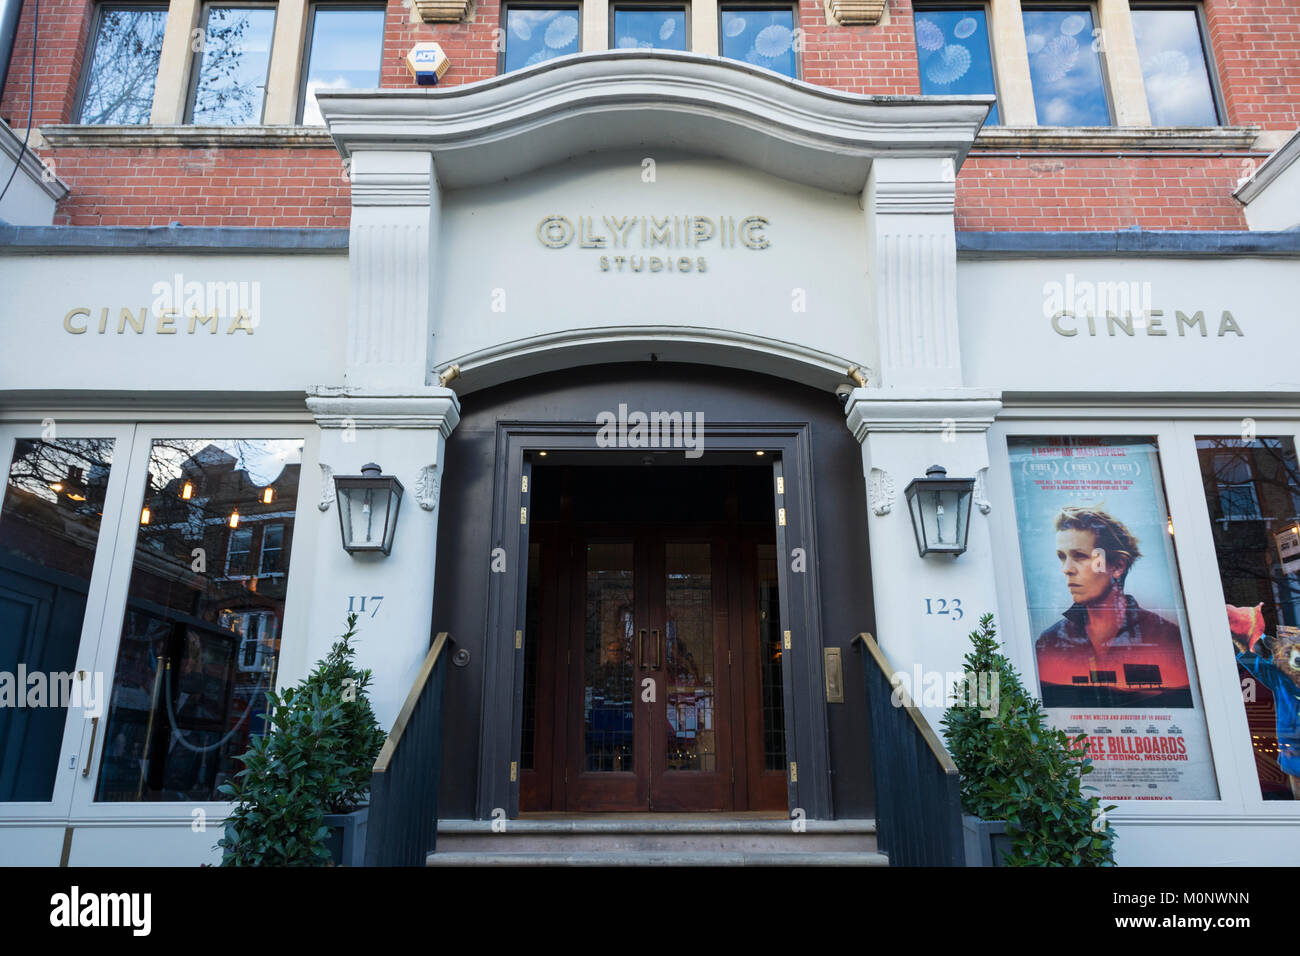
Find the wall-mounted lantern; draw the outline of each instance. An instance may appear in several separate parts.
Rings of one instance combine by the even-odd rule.
[[[924,478],[913,479],[905,490],[919,554],[923,557],[930,553],[950,554],[955,557],[966,551],[974,478],[948,478],[945,468],[934,464],[928,469]]]
[[[360,476],[334,476],[340,519],[343,548],[350,553],[380,552],[388,556],[392,547],[403,488],[401,482],[395,477],[382,474],[382,468],[373,462],[362,467]]]

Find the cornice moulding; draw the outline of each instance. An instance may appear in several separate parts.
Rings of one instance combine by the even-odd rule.
[[[1167,149],[1220,149],[1243,150],[1251,149],[1259,133],[1259,127],[1086,127],[992,126],[982,128],[976,137],[974,147],[976,151],[1024,151],[1073,149],[1136,150],[1141,151]]]
[[[0,154],[10,163],[15,163],[21,155],[21,169],[23,174],[51,198],[56,201],[61,200],[69,191],[69,187],[33,152],[38,135],[31,136],[25,150],[22,137],[17,135],[4,121],[0,119]]]
[[[649,143],[687,150],[707,141],[711,154],[790,180],[840,193],[857,194],[863,189],[873,157],[894,155],[948,157],[959,167],[991,105],[991,96],[867,96],[819,87],[722,57],[662,50],[608,50],[565,56],[528,68],[465,85],[427,90],[319,91],[318,102],[338,148],[345,157],[364,150],[427,150],[433,154],[439,182],[445,189],[499,182],[593,150],[642,149]]]
[[[1234,197],[1243,204],[1248,204],[1268,188],[1270,184],[1300,158],[1300,129],[1265,160],[1234,192]]]
[[[653,351],[664,361],[701,361],[777,375],[830,391],[848,378],[847,369],[857,366],[870,380],[875,374],[867,364],[794,343],[728,329],[665,325],[641,325],[570,329],[509,341],[453,357],[443,357],[433,363],[434,369],[456,364],[462,369],[457,382],[460,393],[464,394],[529,375],[570,367],[572,355],[581,355],[585,364],[637,361]]]
[[[444,437],[449,436],[459,422],[460,406],[456,394],[449,389],[435,388],[418,395],[408,392],[354,391],[321,387],[313,390],[306,400],[307,407],[322,429],[433,428],[438,428]]]
[[[927,182],[877,182],[875,204],[877,211],[886,214],[939,214],[952,215],[955,209],[955,183],[940,180]]]
[[[247,148],[294,147],[329,148],[334,144],[327,129],[316,126],[252,126],[136,125],[80,125],[64,124],[41,127],[41,133],[51,148]]]
[[[921,393],[911,394],[884,389],[858,388],[850,394],[846,409],[847,426],[860,443],[870,433],[893,432],[985,432],[993,423],[1003,405],[999,392],[983,389],[944,389],[928,395]]]

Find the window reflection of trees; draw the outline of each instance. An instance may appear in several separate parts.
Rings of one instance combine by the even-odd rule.
[[[263,11],[228,7],[213,7],[209,11],[204,38],[193,112],[195,122],[236,125],[252,122],[259,118],[265,82],[251,84],[241,81],[241,73],[244,69],[252,16]]]
[[[70,511],[99,516],[106,487],[114,440],[106,438],[48,441],[19,439],[9,473],[10,485],[50,502],[64,498]],[[85,487],[79,489],[75,486],[79,483]],[[56,490],[55,485],[64,486]]]
[[[167,13],[162,9],[106,9],[101,18],[79,122],[87,124],[145,124],[150,117]]]

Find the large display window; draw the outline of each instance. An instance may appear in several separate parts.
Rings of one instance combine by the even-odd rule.
[[[1089,782],[1120,807],[1117,814],[1186,813],[1244,819],[1294,819],[1300,809],[1300,442],[1300,423],[1273,410],[1246,407],[1215,419],[1115,406],[1094,409],[1093,418],[1049,416],[1029,407],[1011,408],[990,432],[990,530],[995,552],[1012,558],[997,568],[998,605],[1007,650],[1038,691],[1055,727],[1087,735],[1096,763]]]
[[[1300,476],[1294,436],[1285,434],[1263,437],[1197,432],[1195,444],[1233,655],[1237,665],[1242,707],[1246,716],[1260,796],[1269,801],[1300,801]]]
[[[1095,765],[1090,782],[1109,800],[1215,800],[1219,796],[1174,543],[1174,523],[1165,495],[1157,440],[1152,436],[1017,435],[1006,439],[1028,614],[1041,699],[1052,723],[1072,735],[1084,734]]]
[[[303,445],[302,439],[156,438],[151,443],[146,483],[104,737],[96,797],[100,801],[218,800],[218,788],[237,773],[251,736],[266,731],[267,692],[274,689],[299,480]]]
[[[292,583],[316,529],[297,527],[304,462],[315,462],[316,440],[311,424],[102,425],[50,419],[40,425],[0,425],[0,458],[8,477],[0,507],[0,611],[7,626],[0,642],[0,695],[16,692],[16,675],[23,675],[24,706],[0,708],[0,813],[7,818],[62,818],[77,824],[177,816],[192,821],[197,808],[219,821],[226,806],[217,789],[236,772],[252,735],[265,732],[266,693],[280,682],[285,647],[303,648],[308,589]]]

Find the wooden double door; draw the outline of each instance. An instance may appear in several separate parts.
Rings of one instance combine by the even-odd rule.
[[[605,522],[536,529],[530,600],[537,626],[529,629],[534,651],[525,688],[527,750],[521,782],[521,809],[691,811],[786,808],[784,757],[784,732],[781,699],[779,619],[774,548],[760,531],[726,524],[612,525]]]

